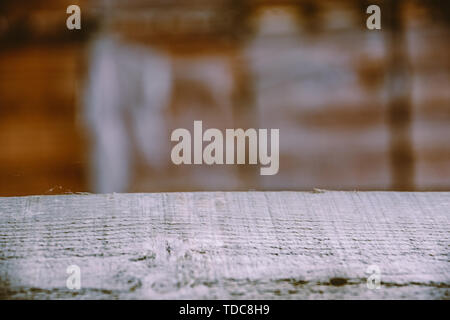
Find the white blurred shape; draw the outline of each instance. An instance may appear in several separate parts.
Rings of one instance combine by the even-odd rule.
[[[91,170],[92,188],[98,193],[121,192],[126,191],[130,182],[133,157],[133,146],[137,147],[144,156],[146,161],[153,166],[160,166],[165,156],[163,149],[165,139],[165,124],[163,116],[163,111],[169,99],[171,87],[171,74],[169,61],[162,55],[150,49],[135,47],[121,43],[117,40],[108,36],[103,36],[94,41],[90,55],[89,70],[85,99],[86,118],[93,144],[91,163]]]

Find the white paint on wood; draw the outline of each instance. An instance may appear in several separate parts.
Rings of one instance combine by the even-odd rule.
[[[450,283],[449,249],[450,245],[450,193],[343,192],[242,192],[127,194],[47,196],[0,198],[0,297],[5,298],[101,298],[142,299],[263,298],[409,298],[448,299]],[[81,271],[81,290],[66,289],[66,267],[77,264]],[[379,290],[368,290],[366,268],[374,264],[380,266],[382,286]]]

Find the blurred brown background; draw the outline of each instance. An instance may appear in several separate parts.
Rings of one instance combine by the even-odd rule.
[[[71,0],[14,1],[2,0],[0,4],[0,196],[78,192],[137,192],[211,190],[310,190],[314,188],[357,190],[450,190],[450,185],[449,4],[445,1],[412,1],[214,0],[131,1]],[[170,131],[180,127],[192,130],[194,120],[203,120],[203,128],[280,128],[280,172],[274,176],[259,176],[259,166],[174,166],[170,160]],[[66,29],[66,7],[71,4],[80,5],[82,30]],[[366,9],[371,3],[381,6],[382,30],[368,30]]]

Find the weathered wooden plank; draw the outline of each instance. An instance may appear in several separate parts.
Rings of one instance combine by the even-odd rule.
[[[448,299],[450,283],[449,249],[450,245],[450,193],[342,192],[327,192],[242,192],[78,195],[0,198],[0,290],[2,298],[110,298],[131,299],[276,298],[405,298]],[[81,290],[66,289],[66,267],[74,264],[81,268]],[[382,284],[380,289],[367,289],[368,265],[379,265]]]

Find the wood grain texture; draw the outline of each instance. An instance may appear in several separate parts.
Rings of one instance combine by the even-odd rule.
[[[296,299],[300,298],[339,299],[355,298],[382,299],[449,299],[450,277],[450,193],[342,192],[240,192],[129,194],[43,196],[0,198],[0,298],[55,299],[242,299]],[[73,263],[81,268],[81,290],[66,289],[66,268]],[[377,264],[381,270],[382,288],[373,291],[367,288],[367,266]]]

